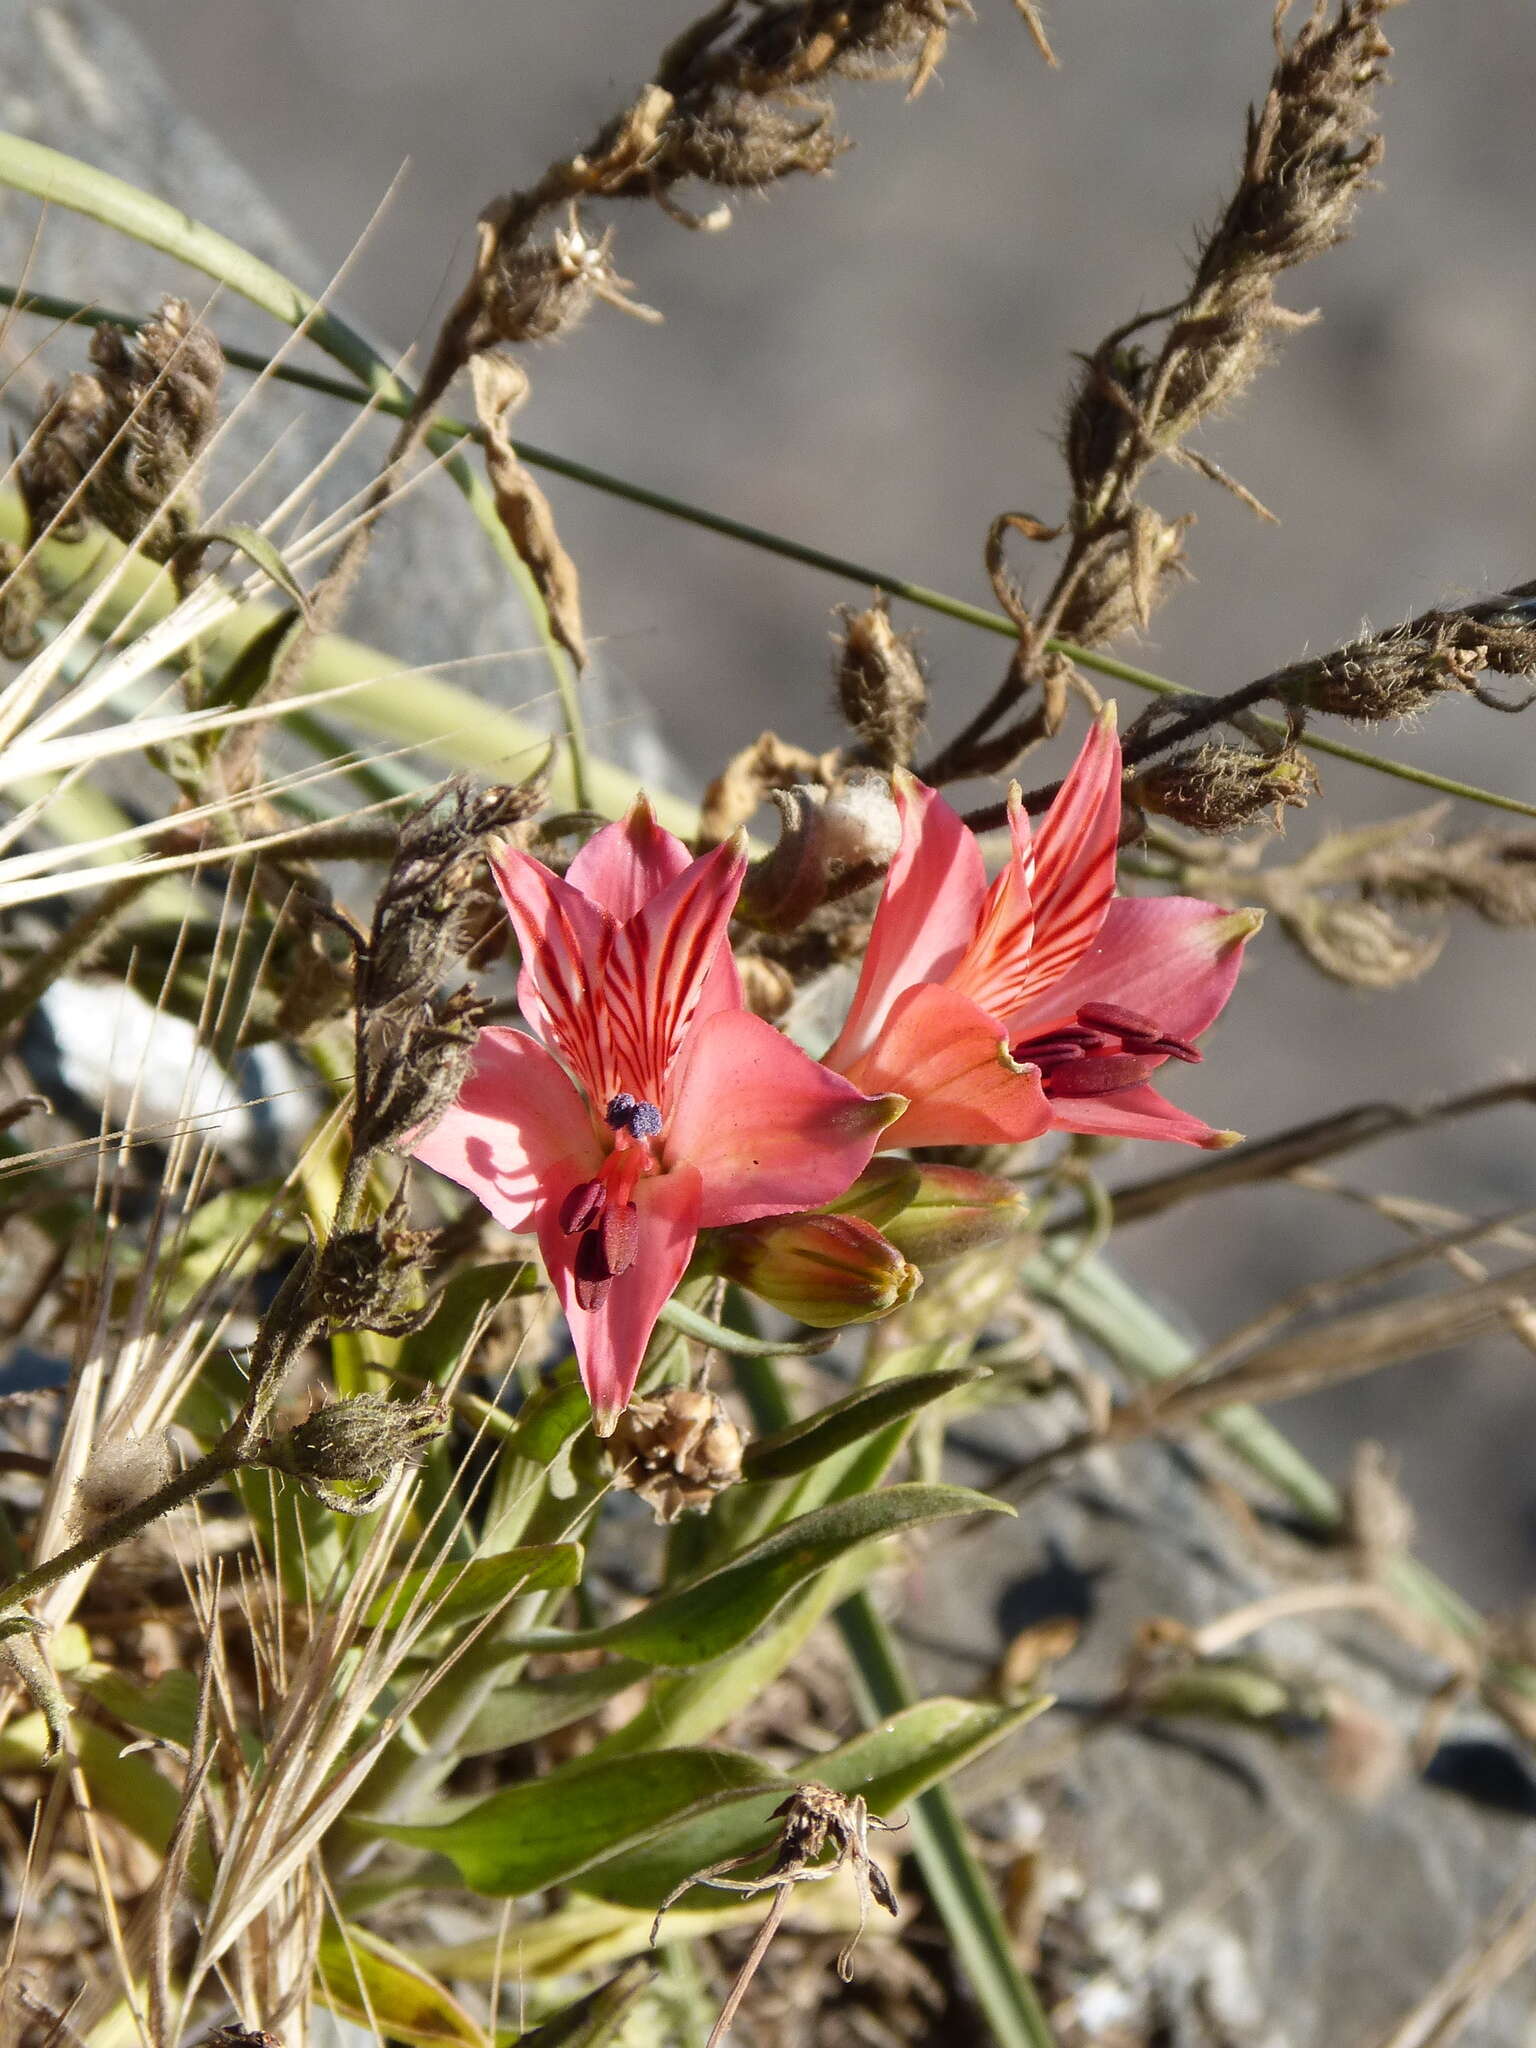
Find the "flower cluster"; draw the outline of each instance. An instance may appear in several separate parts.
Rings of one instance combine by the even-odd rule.
[[[611,1433],[632,1395],[653,1328],[707,1231],[712,1265],[822,1325],[883,1314],[907,1299],[918,1279],[899,1226],[902,1210],[960,1220],[918,1228],[910,1249],[944,1257],[1018,1229],[1026,1211],[1001,1182],[957,1168],[872,1167],[876,1151],[1025,1143],[1053,1130],[1220,1146],[1236,1141],[1168,1103],[1149,1079],[1165,1062],[1199,1060],[1193,1043],[1227,1002],[1255,916],[1190,898],[1124,899],[1113,895],[1121,800],[1120,748],[1110,718],[1096,726],[1037,832],[1012,792],[1008,861],[989,885],[978,841],[939,794],[899,769],[893,779],[902,828],[845,1026],[819,1063],[745,1006],[728,930],[747,869],[740,835],[695,860],[641,802],[585,845],[562,879],[526,853],[506,850],[492,864],[520,952],[519,1006],[533,1031],[485,1030],[458,1098],[413,1144],[415,1157],[464,1186],[508,1229],[533,1230],[569,1326],[600,1434]]]

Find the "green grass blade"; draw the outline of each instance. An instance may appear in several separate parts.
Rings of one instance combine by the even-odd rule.
[[[909,1814],[914,1851],[926,1887],[954,1945],[957,1956],[999,2048],[1053,2048],[1053,2035],[1038,1998],[1019,1966],[989,1883],[969,1843],[964,1824],[945,1785],[937,1783],[914,1800]],[[851,1658],[865,1719],[873,1726],[909,1708],[916,1699],[892,1638],[867,1595],[859,1593],[841,1605],[834,1616]]]
[[[0,184],[88,216],[221,282],[290,328],[304,327],[307,335],[393,413],[408,410],[413,392],[365,337],[266,262],[174,206],[78,159],[14,134],[0,133]],[[447,469],[514,580],[540,636],[561,703],[579,808],[588,805],[586,751],[574,669],[551,632],[548,613],[533,577],[512,546],[487,487],[461,453],[453,454]],[[464,437],[458,432],[433,428],[426,443],[438,454],[453,450]]]

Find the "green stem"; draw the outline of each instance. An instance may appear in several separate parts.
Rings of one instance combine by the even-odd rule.
[[[707,509],[520,440],[516,451],[525,462],[593,489],[843,579],[896,596],[919,607],[1013,640],[1018,629],[1003,615],[902,577]],[[1304,739],[1307,749],[1454,797],[1534,818],[1536,805],[1310,733]],[[373,402],[379,410],[404,418],[410,412],[409,400],[370,387],[366,389],[291,365],[272,366],[258,355],[231,348],[224,353],[229,364],[354,404]],[[1045,645],[1091,671],[1155,694],[1200,697],[1209,695],[1167,677],[1066,640],[1052,639]],[[0,286],[0,303],[16,304],[52,318],[133,328],[143,324],[143,316],[108,313],[68,300]],[[462,440],[481,441],[484,433],[471,423],[439,415],[432,430],[432,445],[440,450]],[[1256,716],[1252,722],[1279,737],[1286,731],[1281,721]]]
[[[289,327],[300,329],[363,383],[367,394],[392,411],[409,408],[414,393],[363,336],[276,270],[229,239],[166,202],[75,158],[12,134],[0,133],[0,183],[101,222],[227,285]],[[544,647],[560,701],[579,806],[586,807],[587,756],[574,670],[551,631],[547,609],[532,575],[513,548],[488,489],[459,452],[446,465],[477,520],[512,573]],[[434,427],[425,438],[437,454],[454,449],[464,435]]]
[[[227,1441],[214,1448],[149,1497],[103,1522],[92,1533],[0,1589],[0,1611],[9,1611],[47,1589],[217,1483],[244,1462],[242,1451],[233,1443]]]
[[[927,1889],[945,1925],[973,1991],[1000,2048],[1053,2048],[1053,2035],[1037,1994],[1019,1968],[987,1876],[978,1862],[948,1788],[938,1784],[913,1800],[910,1815],[914,1851]],[[833,1615],[852,1660],[863,1717],[870,1727],[917,1702],[892,1636],[866,1593],[857,1593],[842,1603]]]

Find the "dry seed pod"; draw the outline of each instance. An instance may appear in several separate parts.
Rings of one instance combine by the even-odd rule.
[[[1177,753],[1136,773],[1127,784],[1127,795],[1135,804],[1196,832],[1218,836],[1238,832],[1266,817],[1278,830],[1285,806],[1304,807],[1319,785],[1316,771],[1308,757],[1290,748],[1273,754],[1213,741],[1199,748]]]
[[[927,680],[913,649],[913,635],[897,633],[890,623],[887,600],[882,595],[867,609],[840,608],[845,628],[836,659],[835,678],[840,710],[858,740],[858,759],[885,771],[910,764],[921,729],[927,703]]]
[[[716,1395],[701,1389],[671,1387],[654,1397],[634,1399],[621,1416],[605,1447],[617,1487],[633,1490],[652,1507],[658,1521],[671,1524],[683,1511],[707,1512],[717,1494],[740,1479],[744,1438]]]

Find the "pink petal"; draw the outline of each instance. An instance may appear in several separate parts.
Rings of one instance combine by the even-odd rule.
[[[1007,1019],[1011,1043],[1015,1045],[1074,1018],[1084,1002],[1107,1002],[1149,1018],[1163,1034],[1191,1041],[1204,1031],[1224,1007],[1236,981],[1245,944],[1262,920],[1256,911],[1229,911],[1194,897],[1116,899],[1110,906],[1096,944],[1065,977]]]
[[[1004,1009],[1019,1007],[1057,982],[1096,939],[1113,896],[1121,807],[1120,749],[1110,714],[1094,725],[1061,789],[1035,832],[1033,893],[1035,941],[1028,972]]]
[[[1009,792],[1008,815],[1012,843],[1007,863],[989,889],[976,933],[960,961],[944,978],[945,985],[966,996],[980,1008],[1001,1018],[1018,1005],[1031,980],[1036,924],[1032,895],[1033,857],[1029,824],[1016,783]]]
[[[579,890],[524,853],[508,848],[492,862],[493,873],[514,929],[523,963],[519,981],[519,1003],[524,1014],[568,1060],[595,1103],[602,1104],[616,1091],[603,1032],[600,999],[616,928],[608,914]]]
[[[667,1075],[721,952],[728,949],[728,926],[746,869],[744,844],[739,835],[687,867],[618,931],[613,943],[602,993],[616,1087],[659,1106],[667,1093]],[[711,996],[717,1002],[727,985],[718,982]]]
[[[1144,1084],[1097,1096],[1050,1101],[1052,1128],[1079,1133],[1170,1141],[1210,1149],[1224,1149],[1241,1141],[1239,1133],[1217,1130],[1174,1106],[1151,1086]]]
[[[893,790],[903,825],[900,846],[890,868],[873,925],[861,975],[844,1027],[825,1060],[842,1072],[871,1047],[897,997],[915,984],[942,979],[960,958],[974,934],[986,894],[984,864],[975,838],[943,797],[908,774],[893,776]]]
[[[723,1012],[695,1027],[674,1078],[674,1100],[665,1143],[667,1159],[691,1161],[703,1178],[702,1222],[709,1226],[734,1224],[814,1206],[844,1192],[867,1164],[882,1131],[898,1108],[888,1100],[872,1101],[846,1080],[815,1062],[762,1019],[746,1011]]]
[[[586,1169],[574,1161],[553,1179],[537,1220],[543,1258],[567,1320],[584,1383],[593,1407],[596,1434],[608,1436],[631,1398],[651,1332],[690,1259],[699,1227],[700,1175],[687,1164],[640,1181],[635,1190],[637,1236],[634,1263],[612,1283],[600,1309],[584,1311],[576,1301],[572,1266],[579,1239],[560,1229],[559,1206]]]
[[[511,1230],[528,1229],[555,1163],[569,1159],[577,1163],[577,1179],[594,1175],[604,1158],[585,1103],[567,1073],[545,1049],[523,1033],[493,1027],[483,1031],[476,1046],[472,1070],[457,1101],[413,1147],[413,1157],[470,1191],[500,1224]]]
[[[849,1078],[867,1091],[892,1089],[908,1095],[912,1106],[886,1132],[881,1147],[1024,1142],[1040,1135],[1050,1126],[1051,1112],[1034,1069],[1024,1071],[1010,1059],[1001,1025],[969,999],[942,985],[925,985],[909,992],[897,1002],[877,1045],[850,1069]]]
[[[647,799],[639,796],[623,820],[600,829],[579,851],[567,870],[566,880],[609,914],[619,925],[626,922],[689,866],[692,857],[682,841],[659,826]]]

